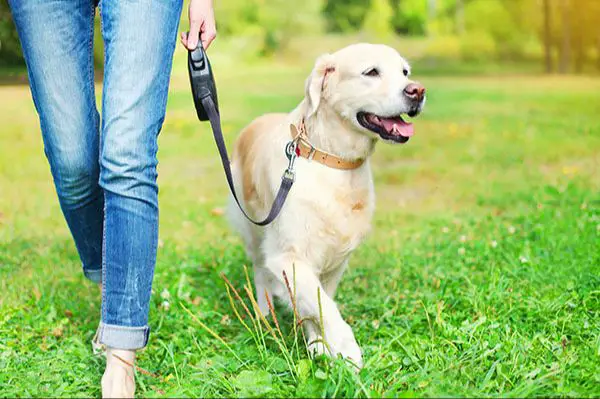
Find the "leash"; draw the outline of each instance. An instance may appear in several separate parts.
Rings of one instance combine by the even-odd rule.
[[[214,138],[222,163],[230,191],[240,210],[249,221],[258,226],[265,226],[273,222],[281,211],[295,180],[294,164],[297,156],[297,143],[294,139],[286,145],[285,152],[288,159],[288,165],[282,176],[282,181],[267,217],[261,221],[255,221],[248,215],[242,206],[235,191],[228,153],[222,131],[216,86],[209,60],[199,40],[197,48],[188,54],[188,68],[195,108],[200,121],[209,121],[212,129]]]

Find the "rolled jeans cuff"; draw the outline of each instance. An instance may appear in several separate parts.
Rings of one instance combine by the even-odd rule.
[[[148,326],[138,327],[131,327],[111,325],[103,323],[100,323],[98,341],[108,347],[123,350],[135,350],[143,348],[147,345],[150,330]]]
[[[92,270],[90,270],[84,269],[84,274],[87,279],[99,285],[102,281],[102,269]]]

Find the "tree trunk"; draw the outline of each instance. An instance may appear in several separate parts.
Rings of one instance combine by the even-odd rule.
[[[464,5],[464,0],[456,0],[456,16],[455,14],[456,22],[455,20],[456,26],[456,31],[458,35],[463,35],[465,31],[465,26]]]
[[[597,68],[600,72],[600,35],[599,33],[597,40]]]
[[[571,50],[570,13],[569,0],[561,0],[562,27],[560,49],[559,73],[565,74],[569,72],[569,68],[571,57]]]
[[[436,11],[437,13],[436,6],[436,0],[429,0],[427,1],[428,7],[428,19],[427,24],[428,28],[428,35],[432,35],[431,27],[436,17]]]
[[[585,52],[583,36],[582,38],[581,35],[582,32],[578,32],[573,42],[574,46],[574,69],[575,73],[579,74],[583,72],[583,68],[585,63]]]
[[[550,0],[543,0],[544,29],[543,35],[544,39],[545,68],[547,73],[553,73],[552,56],[552,41],[551,37],[552,33],[551,26],[551,15]]]

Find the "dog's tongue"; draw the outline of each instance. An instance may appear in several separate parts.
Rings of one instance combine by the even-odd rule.
[[[389,134],[398,135],[405,137],[409,137],[413,136],[414,132],[414,128],[412,123],[408,123],[400,118],[379,118],[381,124],[384,128]]]

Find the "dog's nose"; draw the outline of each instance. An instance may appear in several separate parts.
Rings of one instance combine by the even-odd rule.
[[[404,92],[405,95],[412,100],[420,102],[424,99],[426,89],[421,84],[417,83],[411,83],[405,87]]]

